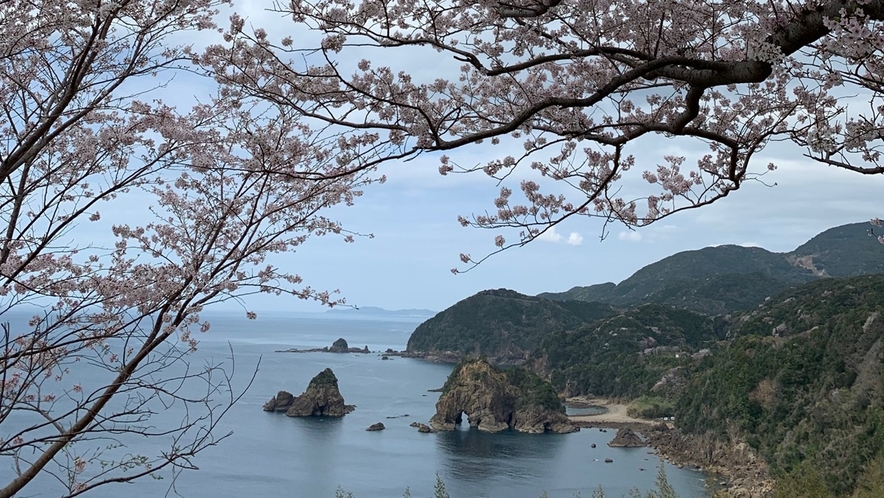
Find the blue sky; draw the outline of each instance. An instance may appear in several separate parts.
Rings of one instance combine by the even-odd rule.
[[[681,213],[634,232],[618,224],[609,225],[606,240],[600,241],[604,223],[594,219],[570,219],[542,240],[496,255],[466,274],[453,275],[450,270],[461,265],[458,258],[461,251],[478,258],[494,250],[494,232],[461,227],[456,218],[491,209],[500,187],[482,173],[442,176],[437,172],[438,162],[429,155],[407,163],[385,165],[381,172],[389,178],[385,184],[370,186],[353,207],[338,206],[328,213],[354,231],[374,234],[374,239],[361,238],[351,245],[332,237],[311,239],[299,251],[274,258],[272,263],[304,277],[305,283],[319,289],[338,289],[351,305],[441,310],[485,288],[509,288],[528,294],[566,290],[574,286],[622,280],[644,266],[676,252],[723,244],[757,245],[778,252],[790,251],[823,229],[884,215],[879,198],[884,190],[884,177],[859,175],[803,159],[802,149],[786,144],[774,144],[755,157],[755,171],[763,171],[772,160],[779,168],[763,178],[767,185],[748,181],[739,191],[709,207]],[[273,37],[294,34],[297,43],[315,44],[316,35],[306,34],[289,20],[263,10],[265,2],[241,1],[234,7],[248,18],[247,26],[265,27]],[[703,150],[703,144],[671,142],[659,137],[632,151],[638,156],[633,178],[626,178],[625,189],[639,191],[641,170],[654,169],[663,155],[674,151],[689,154]],[[245,306],[255,310],[323,311],[318,305],[279,297],[258,296],[247,299]],[[415,76],[435,76],[458,65],[454,61],[401,57],[398,53],[396,61],[410,68]],[[462,166],[475,166],[501,153],[500,147],[476,146],[448,154]],[[178,78],[176,90],[166,98],[182,98],[190,89],[198,96],[204,89]],[[512,177],[510,185],[517,191],[522,172]],[[510,241],[518,238],[504,232]]]
[[[609,225],[606,240],[600,241],[603,225],[599,219],[577,219],[556,227],[557,239],[541,240],[496,255],[465,274],[453,275],[449,269],[460,266],[458,256],[462,251],[477,256],[493,251],[493,232],[461,227],[455,218],[488,208],[498,189],[495,182],[479,173],[458,178],[440,176],[430,164],[390,165],[386,170],[389,182],[369,188],[353,207],[334,210],[350,229],[373,233],[376,237],[345,244],[335,239],[312,239],[301,251],[276,259],[276,263],[301,273],[311,286],[340,289],[349,304],[389,308],[427,308],[439,311],[482,289],[507,287],[527,294],[566,290],[574,286],[622,280],[644,266],[676,252],[723,244],[755,245],[777,252],[788,252],[821,231],[834,226],[865,220],[881,213],[879,199],[884,189],[884,177],[866,177],[799,159],[800,150],[783,147],[783,156],[770,156],[780,167],[764,179],[778,185],[770,188],[755,182],[711,206],[677,214],[650,226],[632,231],[619,224]],[[256,309],[274,309],[290,305],[274,299],[258,298],[252,303]],[[319,309],[304,302],[291,304],[304,311]],[[760,168],[769,158],[758,158]]]

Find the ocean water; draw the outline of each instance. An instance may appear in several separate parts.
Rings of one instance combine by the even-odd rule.
[[[85,496],[150,496],[177,495],[196,498],[254,496],[279,496],[314,498],[333,497],[337,488],[353,493],[358,498],[402,496],[407,486],[415,498],[431,496],[437,473],[442,478],[452,498],[490,497],[513,498],[537,498],[545,491],[550,498],[572,498],[577,492],[586,498],[600,485],[608,496],[618,497],[634,487],[644,491],[652,488],[661,460],[646,448],[610,448],[605,445],[615,434],[589,428],[567,435],[485,434],[466,427],[450,433],[421,434],[408,425],[413,421],[428,422],[439,394],[427,390],[441,387],[452,366],[399,357],[384,361],[379,354],[283,353],[276,350],[327,346],[340,336],[356,347],[368,346],[371,350],[402,349],[418,322],[411,319],[387,319],[280,313],[262,315],[254,322],[235,314],[211,316],[212,329],[201,337],[198,351],[192,355],[191,364],[220,363],[230,370],[235,360],[234,388],[243,389],[255,373],[251,386],[219,423],[219,433],[233,431],[229,438],[199,454],[193,462],[200,470],[181,472],[176,479],[150,480],[99,488]],[[262,411],[262,405],[281,389],[300,395],[311,378],[326,367],[333,368],[346,403],[358,405],[355,411],[341,419],[301,419]],[[664,464],[669,480],[683,498],[706,497],[703,473]],[[167,439],[122,438],[133,454],[161,450]],[[24,490],[21,496],[59,496],[63,491],[48,478],[42,478]],[[179,404],[158,411],[153,420],[159,428],[164,420],[180,420],[183,410]],[[9,479],[11,461],[0,460],[0,478]],[[367,426],[382,421],[388,428],[378,432],[365,432]]]

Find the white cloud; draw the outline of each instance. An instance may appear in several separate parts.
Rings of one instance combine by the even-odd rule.
[[[563,243],[574,246],[582,245],[584,239],[580,233],[576,232],[571,232],[567,237],[556,231],[555,227],[552,227],[536,238],[535,240],[553,243]]]
[[[573,246],[577,246],[581,245],[583,241],[583,237],[577,232],[571,232],[566,243]]]
[[[618,239],[624,241],[636,242],[641,241],[643,237],[642,234],[636,231],[621,231],[618,235]]]
[[[535,239],[541,241],[555,243],[559,243],[563,241],[563,236],[556,231],[555,227],[551,227]]]

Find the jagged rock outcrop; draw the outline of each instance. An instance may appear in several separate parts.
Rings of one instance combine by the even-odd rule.
[[[286,411],[291,404],[294,397],[292,394],[286,391],[279,391],[276,396],[264,404],[263,409],[265,411]]]
[[[295,417],[319,416],[332,417],[340,417],[354,410],[356,406],[344,404],[344,399],[339,390],[337,378],[330,368],[326,368],[311,380],[305,392],[297,397],[286,391],[281,391],[263,406],[264,411],[285,412],[286,416]]]
[[[639,447],[646,446],[647,443],[640,438],[634,431],[627,427],[619,429],[615,437],[608,444],[609,447]]]
[[[373,424],[366,429],[366,431],[381,431],[385,429],[386,428],[384,424],[380,422]]]
[[[471,360],[459,364],[448,378],[436,407],[438,412],[430,419],[430,425],[437,430],[454,430],[455,426],[462,422],[462,414],[466,413],[470,426],[486,432],[498,432],[509,429],[527,433],[538,433],[549,432],[566,433],[578,430],[566,417],[561,403],[550,384],[534,374],[524,369],[499,370],[491,366],[484,360]]]

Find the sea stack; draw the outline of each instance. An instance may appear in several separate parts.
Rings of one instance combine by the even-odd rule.
[[[429,422],[435,430],[454,430],[456,425],[462,422],[462,414],[466,413],[470,426],[486,432],[498,432],[510,429],[527,433],[541,433],[546,432],[567,433],[579,430],[566,417],[563,406],[549,383],[530,371],[521,368],[501,369],[494,368],[484,360],[467,360],[456,366],[443,388],[443,393],[436,404],[437,412]]]
[[[296,397],[286,391],[281,391],[263,406],[264,411],[284,412],[288,417],[341,417],[355,409],[354,405],[346,405],[338,387],[338,381],[331,368],[326,368],[312,379],[304,393]]]

